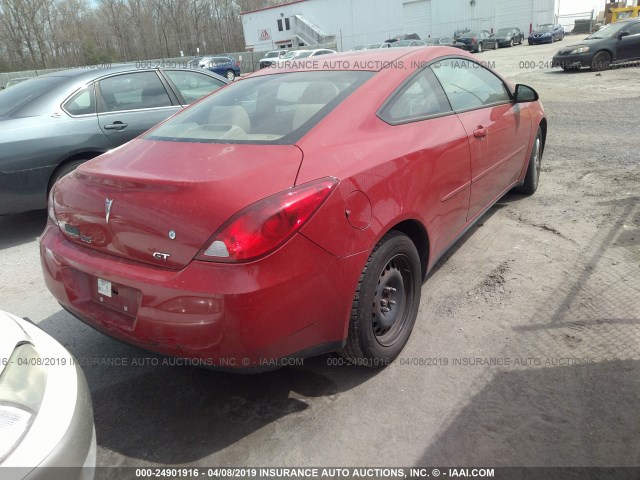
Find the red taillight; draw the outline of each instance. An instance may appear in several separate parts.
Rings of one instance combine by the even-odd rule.
[[[230,263],[251,261],[272,252],[292,237],[320,207],[339,182],[334,178],[326,178],[317,181],[297,186],[259,201],[242,210],[228,220],[211,238],[195,258],[201,260]]]
[[[54,202],[55,184],[51,187],[51,189],[48,196],[47,207],[48,218],[53,224],[58,225],[58,223],[55,212]]]

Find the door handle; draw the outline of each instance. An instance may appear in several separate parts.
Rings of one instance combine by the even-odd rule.
[[[481,139],[485,139],[487,135],[487,129],[481,126],[479,126],[473,133],[476,138]]]
[[[106,130],[122,130],[128,127],[128,124],[119,121],[113,122],[115,123],[105,125],[103,128]]]

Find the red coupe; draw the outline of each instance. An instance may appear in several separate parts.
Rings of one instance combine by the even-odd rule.
[[[279,70],[267,69],[227,86],[127,144],[86,163],[57,183],[50,194],[48,223],[40,242],[42,265],[47,286],[66,310],[103,333],[140,347],[218,367],[251,368],[279,365],[291,359],[335,351],[362,365],[385,366],[398,355],[410,336],[418,311],[422,284],[432,266],[500,197],[513,188],[530,195],[536,191],[548,125],[536,91],[524,85],[513,86],[465,52],[446,47],[377,50],[329,56]]]

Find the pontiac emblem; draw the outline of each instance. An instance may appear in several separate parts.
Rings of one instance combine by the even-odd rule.
[[[105,205],[106,217],[105,215],[106,223],[110,222],[109,221],[109,218],[112,205],[114,200],[106,198],[105,201]]]

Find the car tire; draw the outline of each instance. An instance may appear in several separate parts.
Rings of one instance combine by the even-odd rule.
[[[514,47],[515,43],[514,44],[513,38],[510,42],[509,46],[512,47]]]
[[[524,181],[522,185],[516,189],[517,192],[526,195],[533,195],[538,188],[543,151],[542,136],[541,130],[539,127],[538,129],[532,149]]]
[[[410,238],[401,232],[392,230],[378,242],[371,253],[360,277],[353,300],[347,340],[345,345],[339,354],[355,363],[372,367],[382,367],[387,365],[397,357],[407,342],[413,328],[417,315],[421,297],[422,273],[420,258],[416,248]]]
[[[476,48],[476,53],[482,53],[483,49],[482,43],[478,43],[478,44]]]
[[[608,52],[603,51],[596,53],[593,58],[590,67],[592,71],[601,71],[609,69],[611,62],[611,56]]]
[[[235,72],[232,70],[227,70],[227,72],[225,74],[226,78],[231,82],[235,80],[236,76]]]
[[[494,42],[494,46],[493,49],[496,50],[499,48],[498,42],[496,42],[498,41]]]
[[[51,178],[49,186],[49,191],[53,185],[59,180],[66,175],[70,173],[83,163],[89,159],[82,159],[80,160],[74,160],[64,164],[58,167],[53,174]]]

